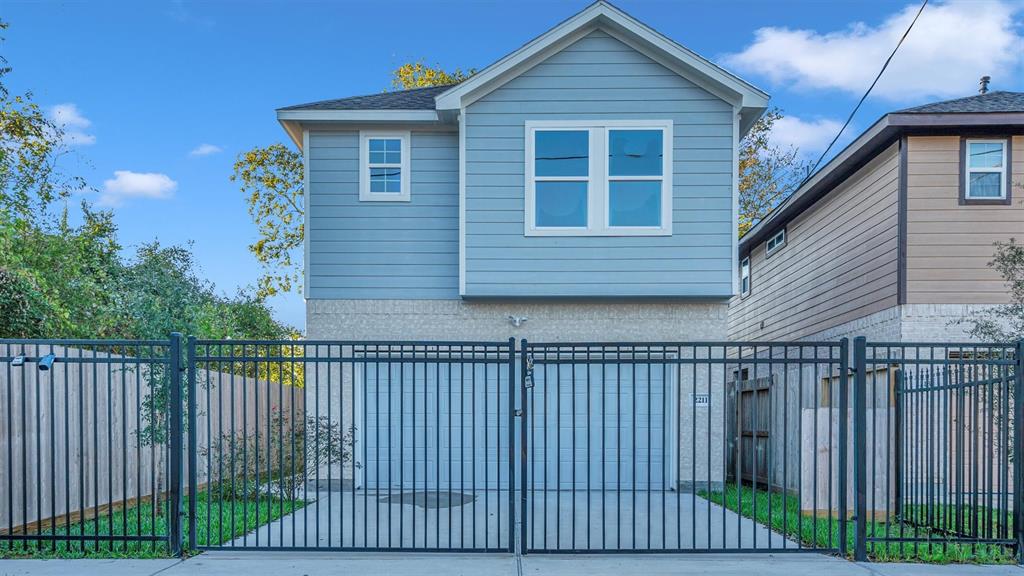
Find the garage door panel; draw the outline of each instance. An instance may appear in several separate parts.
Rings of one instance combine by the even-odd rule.
[[[509,364],[495,362],[471,364],[436,362],[401,363],[377,362],[366,366],[356,377],[357,401],[364,402],[365,415],[362,432],[357,434],[357,442],[366,442],[367,454],[361,469],[362,484],[369,489],[437,490],[486,489],[509,488],[508,458]]]
[[[529,468],[527,472],[532,488],[548,490],[625,489],[664,489],[675,481],[668,474],[666,446],[674,446],[669,440],[671,407],[675,394],[673,372],[664,364],[647,363],[608,365],[581,364],[551,364],[535,366],[529,400]]]

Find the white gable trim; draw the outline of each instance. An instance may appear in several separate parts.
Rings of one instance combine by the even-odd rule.
[[[458,185],[459,207],[458,217],[459,236],[458,240],[459,260],[459,291],[460,297],[466,295],[466,172],[466,139],[465,110],[461,109],[458,117],[459,133],[459,178]]]
[[[769,100],[767,94],[669,39],[605,2],[599,1],[458,85],[436,97],[436,109],[441,110],[453,110],[463,108],[504,84],[539,62],[597,28],[605,30],[620,40],[631,39],[627,44],[725,100],[742,108],[756,109],[758,116]]]
[[[309,140],[310,135],[308,129],[302,129],[303,178],[303,207],[304,211],[303,218],[303,297],[308,300],[310,293],[310,281],[311,277],[310,270],[310,211],[311,207],[310,200],[310,163]]]

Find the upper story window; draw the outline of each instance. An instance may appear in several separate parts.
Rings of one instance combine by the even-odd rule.
[[[776,252],[784,246],[786,242],[786,230],[784,227],[769,238],[766,243],[766,256],[769,256]]]
[[[1002,203],[1008,200],[1008,184],[1007,177],[1008,155],[1007,141],[1000,139],[969,139],[965,141],[964,151],[965,157],[963,163],[963,200],[971,202],[989,202]]]
[[[751,290],[751,275],[750,260],[748,256],[747,258],[742,259],[740,265],[740,292],[742,297],[745,297],[749,295]]]
[[[586,236],[671,235],[671,153],[672,131],[671,121],[538,121],[526,123],[526,235],[569,235]]]
[[[371,132],[365,131],[360,133],[360,201],[409,201],[411,197],[410,191],[409,146],[410,137],[409,132]]]

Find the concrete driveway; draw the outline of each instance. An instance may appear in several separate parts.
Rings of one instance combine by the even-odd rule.
[[[282,546],[322,547],[507,549],[509,541],[509,492],[504,490],[480,490],[475,493],[422,492],[348,491],[319,491],[305,508],[230,542],[225,547],[255,546],[272,548]],[[796,542],[691,493],[630,491],[551,491],[528,494],[528,547],[533,550],[655,549],[660,550],[766,550],[800,547]],[[520,502],[515,500],[516,513]]]

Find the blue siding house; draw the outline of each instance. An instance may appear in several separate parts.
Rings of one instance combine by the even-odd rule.
[[[737,151],[739,140],[764,111],[769,97],[763,92],[601,0],[459,84],[329,100],[278,109],[278,120],[306,157],[305,295],[307,300],[307,334],[312,338],[462,339],[524,337],[549,340],[672,340],[725,338],[728,299],[737,292],[736,269]]]
[[[277,119],[305,156],[305,288],[308,338],[316,340],[424,340],[637,341],[725,340],[729,297],[737,293],[737,150],[740,139],[767,108],[767,95],[607,3],[598,1],[460,84],[338,99],[282,108]],[[672,416],[681,399],[695,390],[696,376],[640,369],[615,376],[616,402],[605,397],[603,371],[586,387],[587,374],[541,371],[534,376],[542,389],[557,391],[550,401],[561,438],[585,438],[607,421],[628,422],[622,441],[647,452],[643,463],[593,445],[585,461],[602,464],[601,477],[609,486],[669,489],[724,474],[718,468],[704,472],[679,448],[692,426]],[[505,388],[496,369],[449,376],[459,381],[458,403],[405,403],[400,438],[408,439],[443,412],[474,431],[444,457],[442,441],[384,457],[383,470],[423,467],[455,456],[459,477],[475,473],[490,490],[508,488],[509,475],[494,474],[511,438],[508,422],[480,407],[500,405]],[[444,372],[413,368],[404,373],[331,369],[326,387],[307,386],[305,401],[323,415],[340,402],[340,420],[354,423],[361,472],[346,472],[345,481],[369,488],[450,488],[454,477],[440,472],[419,482],[380,473],[379,438],[358,432],[376,425],[380,389],[390,398],[393,385],[412,400],[444,387]],[[552,449],[543,462],[545,478],[533,478],[534,486],[577,488],[561,452]],[[723,418],[721,391],[713,391],[705,421]],[[465,445],[486,447],[467,461],[460,458]],[[546,418],[547,400],[534,409],[533,418]],[[602,397],[601,410],[582,411]],[[480,428],[471,424],[481,414],[488,419]],[[546,378],[558,379],[557,386],[543,386]],[[362,423],[360,405],[372,420]]]

